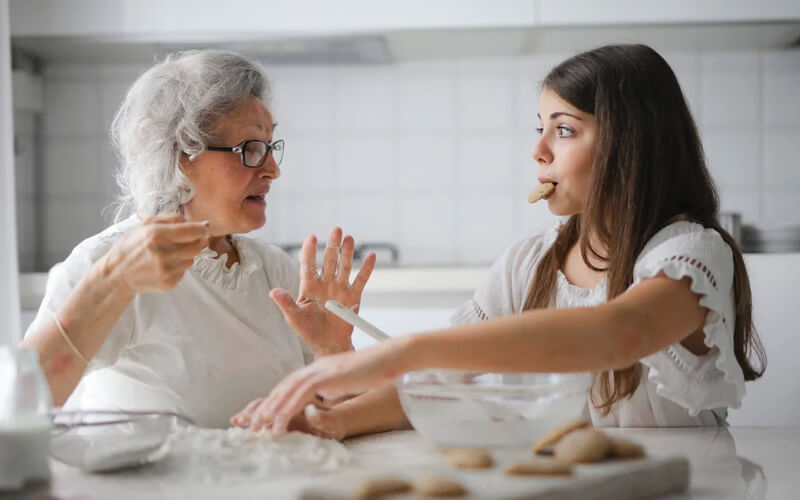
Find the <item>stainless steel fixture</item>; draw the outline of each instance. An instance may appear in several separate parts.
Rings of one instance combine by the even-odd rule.
[[[377,266],[386,267],[396,267],[399,263],[399,250],[396,244],[386,242],[368,242],[357,244],[354,250],[354,267],[358,267],[365,257],[371,252],[375,252],[377,257]],[[287,243],[278,245],[282,249],[294,257],[299,258],[300,251],[302,247],[302,243]],[[325,247],[325,242],[319,242],[317,248],[317,261],[321,262]]]

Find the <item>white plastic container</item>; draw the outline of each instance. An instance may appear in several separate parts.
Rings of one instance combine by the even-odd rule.
[[[0,491],[19,489],[29,482],[46,481],[50,478],[49,462],[48,458],[51,432],[51,421],[49,413],[52,405],[50,392],[43,374],[40,368],[36,351],[32,349],[17,349],[4,345],[0,345]]]

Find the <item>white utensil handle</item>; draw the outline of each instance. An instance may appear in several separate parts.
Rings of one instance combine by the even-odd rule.
[[[348,308],[337,301],[333,300],[328,300],[324,303],[325,308],[341,319],[362,331],[378,341],[390,339],[391,337],[378,328],[356,314]]]

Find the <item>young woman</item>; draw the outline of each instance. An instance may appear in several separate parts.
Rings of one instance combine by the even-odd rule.
[[[666,61],[651,48],[639,45],[601,47],[572,57],[554,68],[543,81],[539,106],[540,138],[533,151],[541,182],[556,185],[547,200],[550,211],[569,220],[550,230],[512,245],[494,264],[488,280],[456,314],[453,329],[394,339],[357,353],[339,354],[321,359],[287,377],[267,397],[254,401],[231,420],[236,425],[284,431],[316,393],[337,393],[382,386],[325,412],[310,412],[307,416],[316,432],[341,437],[407,425],[392,387],[385,385],[403,372],[429,368],[514,372],[593,372],[595,376],[588,400],[591,419],[597,426],[669,426],[724,425],[728,408],[740,406],[746,381],[760,377],[766,361],[751,319],[751,293],[742,255],[733,239],[718,225],[718,195],[705,163],[696,127],[676,78]]]

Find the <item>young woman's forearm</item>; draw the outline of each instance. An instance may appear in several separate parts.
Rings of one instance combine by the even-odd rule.
[[[70,293],[60,308],[55,312],[72,344],[85,357],[89,360],[97,353],[114,325],[135,296],[113,271],[109,271],[105,265],[106,256],[95,263]],[[33,332],[22,342],[20,346],[34,346],[37,350],[41,364],[52,393],[53,402],[57,407],[63,404],[77,385],[86,367],[86,363],[67,342],[50,314],[46,314],[38,330]]]
[[[645,338],[616,318],[615,308],[600,307],[559,310],[536,310],[496,320],[489,323],[478,323],[417,336],[409,341],[408,369],[434,368],[518,372],[568,372],[605,370],[629,365],[638,359],[638,355],[645,350]]]
[[[404,371],[426,368],[446,368],[491,371],[577,372],[610,370],[629,366],[638,360],[681,340],[702,327],[707,311],[699,303],[699,296],[691,292],[689,279],[679,281],[666,278],[655,278],[646,281],[611,301],[597,307],[533,310],[504,318],[392,341],[408,343],[402,348]]]
[[[336,412],[344,426],[344,437],[351,437],[364,434],[411,428],[400,403],[398,394],[394,385],[387,385],[372,390],[362,395],[335,406],[331,411]]]

